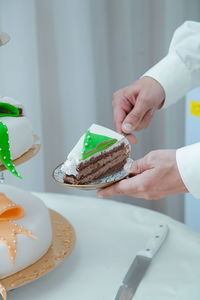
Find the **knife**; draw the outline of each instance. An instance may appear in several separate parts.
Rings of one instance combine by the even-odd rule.
[[[149,266],[153,258],[165,240],[167,236],[169,228],[166,224],[159,224],[158,227],[157,231],[151,239],[147,244],[145,249],[141,251],[138,252],[133,262],[123,280],[122,285],[121,285],[115,298],[115,300],[131,300],[137,289]]]

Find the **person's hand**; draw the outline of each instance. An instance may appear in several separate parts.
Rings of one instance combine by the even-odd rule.
[[[119,194],[125,194],[134,197],[139,198],[143,198],[148,200],[159,199],[167,196],[171,194],[184,193],[188,192],[188,191],[183,182],[179,173],[176,161],[176,150],[157,150],[149,153],[143,158],[138,160],[131,163],[126,164],[124,168],[129,173],[135,176],[118,182],[106,188],[102,189],[98,191],[98,196],[103,197],[111,196]]]
[[[114,93],[113,98],[114,123],[116,128],[119,133],[123,133],[127,134],[127,138],[131,143],[136,144],[137,140],[135,136],[131,134],[133,130],[134,131],[138,131],[144,128],[147,128],[149,124],[153,117],[154,112],[162,107],[165,99],[165,93],[163,88],[158,81],[150,77],[143,77],[132,84]]]

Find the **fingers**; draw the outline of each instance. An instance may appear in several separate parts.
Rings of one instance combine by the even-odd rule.
[[[126,163],[126,166],[125,164],[124,169],[127,173],[132,174],[139,174],[143,172],[148,169],[148,166],[146,164],[145,158],[141,158],[143,159],[138,159],[138,160]]]
[[[113,105],[114,123],[116,128],[119,133],[123,133],[122,128],[122,124],[125,118],[126,118],[127,112],[129,112],[131,110],[132,106],[131,102],[122,96],[120,92],[118,92],[113,95]],[[137,138],[132,134],[127,134],[126,137],[130,143],[135,144],[137,144]]]
[[[143,187],[143,183],[144,179],[143,180],[142,174],[144,171],[148,169],[144,158],[143,158],[136,161],[129,163],[126,164],[124,168],[126,172],[132,174],[136,174],[136,176],[128,179],[122,180],[106,188],[102,189],[98,191],[98,196],[103,197],[107,197],[121,194],[132,195],[130,196],[136,195],[140,195]]]
[[[134,107],[133,108],[126,117],[123,122],[122,126],[122,130],[126,133],[130,133],[138,127],[145,115],[151,108],[150,105],[146,99],[147,98],[141,98],[143,97],[139,94],[136,102]]]
[[[132,109],[136,100],[135,99],[135,91],[133,90],[129,91],[128,88],[126,88],[116,92],[113,96],[113,102],[112,100],[114,119],[114,123],[116,128],[119,133],[121,133],[123,132],[122,128],[122,124],[127,115]]]
[[[129,135],[126,135],[126,137],[131,144],[137,144],[138,141],[135,135],[131,134],[127,134]]]
[[[139,131],[140,130],[148,127],[153,117],[155,110],[154,108],[150,110],[146,113],[141,121],[135,129],[135,131]]]
[[[114,117],[114,124],[116,128],[116,130],[120,133],[122,133],[122,124],[127,114],[126,113],[120,106],[121,105],[116,105],[116,108],[115,106],[113,111]]]
[[[116,195],[129,195],[133,197],[137,197],[141,198],[143,195],[143,188],[144,190],[143,183],[143,174],[139,174],[134,177],[122,180],[106,188],[100,189],[97,194],[98,194],[99,197],[108,197]]]
[[[157,81],[150,77],[145,77],[141,78],[129,86],[122,89],[116,92],[113,96],[114,118],[114,122],[118,132],[123,133],[130,134],[132,131],[147,128],[153,116],[154,111],[161,108],[164,102],[165,96],[165,92],[163,88]]]
[[[98,194],[99,197],[108,197],[121,194],[128,194],[129,186],[129,179],[125,179],[125,180],[120,181],[117,183],[113,184],[110,186],[106,188],[99,190],[97,194]],[[130,186],[133,188],[133,185]]]

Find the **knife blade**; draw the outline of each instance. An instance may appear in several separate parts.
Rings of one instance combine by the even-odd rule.
[[[151,262],[153,258],[165,240],[167,236],[169,229],[167,225],[165,224],[159,224],[156,232],[147,244],[144,250],[138,252],[135,258],[123,280],[122,284],[119,289],[115,298],[115,300],[131,300],[133,297]]]

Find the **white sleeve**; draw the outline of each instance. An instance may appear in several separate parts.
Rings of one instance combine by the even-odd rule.
[[[175,31],[174,35],[171,42],[168,55],[143,75],[151,77],[158,81],[163,87],[165,91],[165,102],[163,107],[166,107],[182,98],[188,91],[200,85],[200,23],[197,22],[187,21]],[[176,159],[180,175],[189,192],[196,198],[200,198],[200,143],[199,143],[181,148],[176,151]]]
[[[176,151],[176,159],[179,171],[179,172],[184,183],[188,190],[194,197],[199,198],[200,198],[200,143],[197,143],[192,145],[181,148]]]
[[[146,72],[143,76],[148,76],[153,78],[161,84],[165,91],[165,102],[163,107],[166,107],[182,98],[188,91],[200,85],[200,23],[191,21],[187,21],[182,25],[176,29],[171,42],[168,55],[163,58],[160,62],[153,66],[150,70]]]

